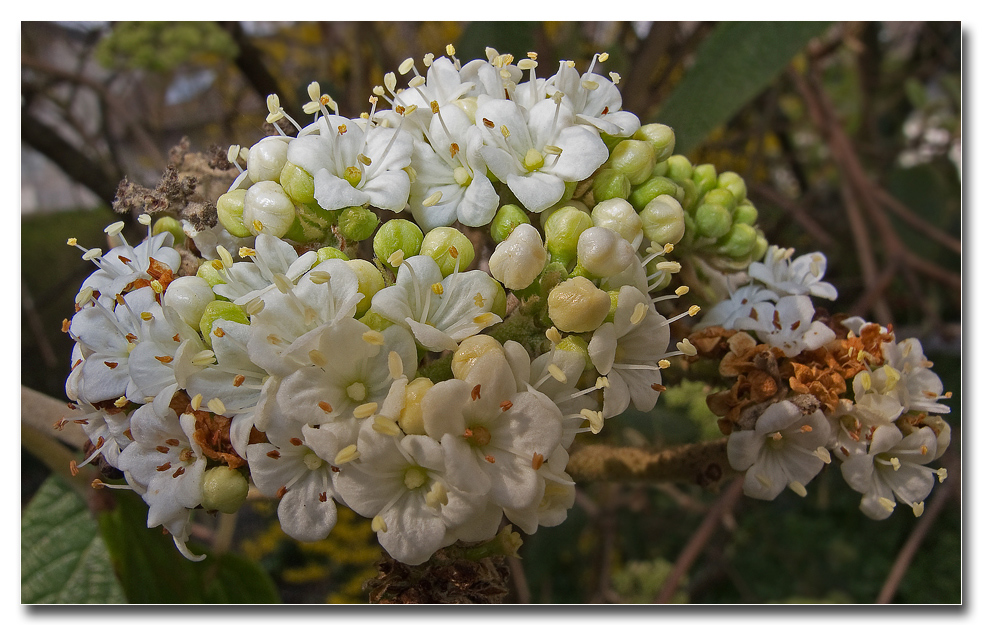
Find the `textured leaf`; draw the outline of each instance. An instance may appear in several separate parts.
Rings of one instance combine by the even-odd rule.
[[[726,122],[757,95],[786,67],[793,57],[809,40],[823,32],[828,27],[829,22],[729,22],[718,25],[697,51],[694,63],[664,103],[657,117],[657,121],[671,126],[676,134],[676,153],[683,154],[699,145],[712,130]]]
[[[171,537],[163,534],[160,528],[146,528],[147,506],[138,496],[131,492],[116,491],[117,506],[112,512],[103,514],[100,518],[101,529],[129,603],[279,603],[279,597],[276,587],[266,572],[254,562],[230,553],[215,555],[196,545],[188,544],[192,552],[209,554],[204,561],[195,563],[184,558],[177,550]]]
[[[85,502],[60,478],[53,476],[43,484],[22,514],[21,525],[21,599],[23,603],[63,604],[100,603],[125,603],[125,596],[113,570],[105,544],[98,532],[97,523],[90,515]]]

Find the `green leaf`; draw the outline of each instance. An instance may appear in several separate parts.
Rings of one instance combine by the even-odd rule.
[[[829,22],[726,22],[717,26],[699,48],[692,66],[666,100],[657,117],[657,121],[671,126],[676,134],[676,153],[683,154],[698,146],[712,130],[730,120],[739,110],[756,96],[786,67],[793,57],[809,40],[823,32],[828,27]]]
[[[172,537],[163,534],[160,528],[146,528],[147,507],[142,500],[132,492],[116,491],[116,508],[100,517],[101,529],[129,603],[279,603],[279,596],[275,585],[267,573],[254,562],[232,553],[212,554],[199,546],[188,544],[194,554],[206,553],[208,557],[204,561],[195,563],[186,559],[176,549]]]
[[[22,514],[21,525],[21,599],[23,603],[41,603],[45,604],[124,603],[125,599],[122,589],[114,574],[107,550],[84,500],[58,476],[51,476],[41,487]]]

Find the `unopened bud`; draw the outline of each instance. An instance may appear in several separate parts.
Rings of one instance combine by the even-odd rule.
[[[610,298],[608,294],[594,285],[591,281],[584,277],[578,276],[565,281],[556,286],[548,295],[548,313],[554,324],[560,330],[566,332],[590,332],[602,324],[610,309]]]
[[[530,220],[526,212],[521,208],[514,204],[507,204],[500,207],[490,225],[490,232],[492,239],[495,243],[500,243],[508,238],[514,229],[521,224],[529,224]]]
[[[732,219],[728,210],[724,206],[711,203],[703,203],[697,209],[695,215],[695,221],[698,235],[703,237],[712,238],[718,238],[729,232],[732,225]]]
[[[735,172],[727,171],[718,175],[717,180],[717,187],[725,189],[731,192],[738,204],[747,198],[747,190],[745,182],[741,176]]]
[[[338,217],[338,227],[342,235],[347,239],[353,241],[361,241],[369,238],[375,230],[378,225],[379,221],[378,217],[369,209],[362,207],[350,207],[344,209]]]
[[[700,197],[717,186],[717,176],[715,166],[709,163],[696,166],[693,170],[692,179],[696,186],[697,191]]]
[[[643,239],[643,228],[641,219],[633,207],[626,199],[615,198],[600,202],[594,206],[591,215],[594,226],[603,227],[618,233],[631,244],[635,251],[639,248]]]
[[[668,169],[666,176],[677,182],[681,182],[682,180],[691,179],[693,174],[693,167],[690,161],[684,155],[673,155],[667,159]]]
[[[608,166],[625,174],[632,185],[642,184],[650,176],[655,163],[655,151],[651,144],[644,141],[629,139],[619,143],[611,152],[607,162]]]
[[[662,245],[669,243],[675,244],[680,241],[685,232],[684,212],[680,203],[670,195],[662,195],[654,199],[646,205],[639,215],[642,221],[642,225],[645,236],[653,242]]]
[[[271,181],[262,181],[253,185],[246,191],[242,216],[243,223],[251,235],[258,235],[260,231],[277,237],[285,235],[296,219],[296,214],[293,202],[278,183]]]
[[[746,257],[753,251],[757,238],[757,230],[748,224],[741,223],[737,223],[732,226],[729,232],[719,239],[714,247],[716,253],[735,259],[741,259]]]
[[[253,182],[270,181],[279,182],[281,172],[287,160],[288,141],[278,136],[271,136],[261,140],[250,148],[248,154],[247,166],[249,177]]]
[[[725,189],[719,188],[715,188],[707,192],[702,198],[702,202],[709,203],[718,204],[725,207],[728,211],[732,212],[736,205],[736,200],[732,193]]]
[[[219,197],[216,204],[218,217],[219,221],[226,230],[234,236],[242,238],[248,237],[252,234],[245,225],[243,219],[244,203],[246,195],[246,189],[237,189],[228,192]]]
[[[293,201],[298,204],[315,204],[313,177],[299,166],[287,161],[284,165],[280,174],[279,181],[284,190]]]
[[[598,277],[608,277],[624,271],[632,262],[636,256],[634,247],[618,233],[607,228],[594,226],[585,230],[580,236],[577,243],[577,259],[579,264],[591,274]]]
[[[621,171],[610,168],[599,171],[594,178],[592,189],[594,199],[599,202],[616,198],[627,198],[631,193],[631,183],[627,176]]]
[[[249,320],[245,312],[240,306],[228,301],[215,300],[207,304],[202,312],[198,326],[201,332],[203,338],[207,345],[211,347],[211,332],[215,321],[224,320],[249,325]]]
[[[658,162],[664,161],[671,156],[675,145],[675,136],[672,128],[663,124],[652,123],[642,126],[633,136],[634,139],[646,141],[652,146],[655,152],[655,157]]]
[[[567,265],[575,258],[577,242],[581,233],[588,228],[594,226],[591,217],[585,212],[570,206],[559,209],[550,215],[545,222],[544,226],[547,249],[554,259]]]
[[[206,510],[215,510],[227,514],[235,513],[246,500],[249,489],[248,480],[238,471],[227,466],[218,466],[205,471],[201,481],[202,495],[201,505]]]
[[[339,259],[347,262],[350,258],[342,251],[334,247],[325,246],[317,249],[317,262],[314,266],[330,259]]]
[[[373,248],[376,256],[384,262],[387,266],[391,267],[388,260],[397,250],[402,252],[403,258],[407,258],[418,254],[424,237],[420,228],[413,222],[403,219],[393,219],[386,222],[380,227],[373,240]]]
[[[681,200],[682,190],[680,186],[670,178],[662,176],[654,176],[633,190],[630,194],[628,199],[636,211],[641,211],[650,202],[655,198],[662,195],[668,195],[673,197],[678,200]]]
[[[164,295],[164,305],[175,310],[183,321],[192,327],[198,327],[203,313],[207,305],[216,299],[210,284],[205,279],[195,276],[181,276],[171,282]]]
[[[361,259],[355,259],[346,261],[346,265],[353,270],[358,280],[358,292],[365,296],[357,305],[356,313],[359,315],[365,314],[371,306],[371,301],[374,295],[385,286],[384,278],[378,268],[371,262]]]
[[[736,205],[733,211],[732,216],[734,223],[746,224],[752,226],[756,224],[758,217],[758,212],[754,205],[749,200],[745,200],[741,203]]]
[[[532,284],[546,265],[548,258],[547,251],[537,230],[531,224],[519,224],[512,232],[508,239],[498,244],[488,262],[491,275],[509,289],[518,290],[526,288]]]
[[[453,273],[459,261],[459,270],[463,271],[474,261],[475,253],[473,245],[463,232],[451,227],[438,227],[428,232],[424,237],[418,253],[429,256],[435,260],[443,276],[446,277]]]

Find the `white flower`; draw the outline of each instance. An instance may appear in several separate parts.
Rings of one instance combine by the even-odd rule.
[[[778,295],[758,284],[752,283],[735,290],[728,299],[723,300],[716,304],[705,313],[695,327],[696,330],[712,326],[720,326],[726,329],[734,329],[734,323],[739,319],[749,317],[754,307],[763,302],[778,300]]]
[[[174,535],[175,544],[188,559],[200,560],[204,556],[192,556],[185,545],[189,531],[187,525],[191,509],[199,505],[203,498],[202,479],[208,462],[194,438],[195,416],[189,413],[178,416],[169,406],[171,396],[159,395],[153,403],[142,406],[132,414],[130,430],[134,440],[119,454],[119,466],[133,487],[146,490],[142,495],[149,506],[147,528],[163,525]]]
[[[454,374],[460,378],[437,383],[427,392],[422,401],[423,418],[426,434],[439,441],[446,452],[448,465],[458,466],[469,482],[470,491],[487,494],[492,502],[506,508],[523,509],[538,503],[544,492],[545,482],[536,470],[559,447],[562,431],[562,412],[548,397],[527,385],[530,364],[527,352],[516,343],[506,348],[498,345],[468,360],[465,375],[459,367]],[[459,353],[467,353],[469,343],[465,341]]]
[[[333,460],[342,447],[332,433],[293,422],[275,424],[266,431],[268,443],[249,444],[246,454],[252,478],[256,485],[265,495],[279,497],[277,515],[284,532],[296,540],[311,542],[326,538],[336,523],[337,513],[334,501],[334,469],[325,456]]]
[[[413,565],[423,563],[444,544],[448,528],[462,525],[484,506],[484,502],[468,492],[469,474],[445,460],[443,447],[433,439],[423,435],[383,434],[370,427],[362,428],[357,443],[357,459],[343,464],[337,478],[337,489],[345,503],[362,516],[373,518],[373,527],[383,548],[394,558],[404,563]]]
[[[415,375],[417,360],[415,343],[408,331],[399,326],[391,326],[380,333],[353,319],[343,318],[336,322],[322,326],[297,339],[284,356],[300,365],[295,371],[283,377],[276,392],[275,409],[279,414],[303,424],[318,425],[335,432],[345,445],[354,442],[360,422],[355,418],[355,410],[363,405],[382,404],[393,381],[389,365],[390,353],[400,360],[402,372],[409,378]],[[370,409],[367,416],[376,410]]]
[[[844,478],[851,488],[863,494],[860,509],[869,517],[879,520],[891,515],[898,499],[909,506],[922,508],[923,501],[933,488],[935,471],[922,465],[935,460],[937,440],[931,428],[921,428],[905,437],[897,427],[891,425],[876,428],[873,432],[868,453],[854,453],[844,460],[841,467]]]
[[[491,275],[509,289],[523,289],[531,285],[543,269],[548,261],[548,254],[538,230],[529,224],[519,224],[506,239],[497,245],[488,262]]]
[[[727,447],[728,461],[736,471],[747,471],[744,486],[744,494],[759,499],[772,500],[788,485],[801,496],[805,495],[804,485],[811,481],[830,459],[826,446],[830,433],[829,424],[822,411],[818,410],[810,414],[803,414],[791,401],[782,401],[768,407],[758,419],[754,429],[735,432],[730,435]]]
[[[565,193],[565,183],[585,180],[608,158],[608,150],[596,132],[584,126],[575,125],[572,112],[555,100],[548,100],[537,103],[527,114],[513,101],[479,97],[477,120],[484,137],[485,147],[480,151],[488,167],[498,179],[505,183],[528,210],[539,212],[557,203]]]
[[[574,112],[578,123],[589,124],[611,136],[630,137],[640,128],[640,121],[637,116],[630,112],[621,110],[622,100],[620,92],[610,80],[593,72],[594,66],[599,57],[595,56],[593,62],[582,78],[568,62],[561,62],[557,73],[547,81],[549,95],[557,91],[564,93],[563,104]]]
[[[826,269],[827,259],[822,253],[815,252],[798,257],[793,261],[789,260],[795,249],[786,249],[770,246],[763,261],[751,263],[748,269],[750,277],[759,280],[780,295],[810,295],[832,300],[837,299],[837,290],[830,283],[821,281]]]
[[[430,256],[418,255],[405,260],[399,267],[395,284],[380,290],[372,297],[372,309],[386,319],[409,329],[422,346],[432,351],[455,350],[460,341],[500,321],[500,317],[490,311],[500,288],[495,280],[482,271],[455,272],[444,278],[436,262]]]
[[[939,399],[946,398],[943,392],[943,385],[938,375],[928,369],[933,365],[925,356],[920,341],[913,338],[894,343],[881,343],[886,365],[882,368],[888,384],[895,375],[899,373],[899,378],[892,389],[907,410],[947,414],[951,407],[938,403]],[[891,367],[892,371],[886,368]]]
[[[554,401],[563,413],[563,435],[561,441],[562,447],[568,449],[577,433],[591,430],[591,426],[596,430],[601,424],[602,416],[596,418],[584,428],[584,419],[588,419],[591,412],[595,413],[600,405],[594,395],[597,387],[580,390],[577,384],[587,364],[586,354],[582,350],[565,349],[562,342],[552,350],[539,356],[531,363],[530,380],[535,381],[533,387]]]
[[[180,253],[173,249],[174,236],[167,232],[151,236],[148,228],[148,238],[134,248],[128,244],[122,234],[123,222],[117,222],[106,228],[106,232],[119,237],[122,243],[102,255],[97,247],[86,251],[85,258],[94,262],[99,268],[82,283],[81,290],[89,287],[103,296],[111,298],[124,291],[135,281],[139,279],[153,280],[154,278],[148,271],[152,269],[152,264],[156,265],[155,272],[159,269],[166,269],[176,273],[181,263]],[[77,245],[72,238],[71,243]]]
[[[810,297],[803,295],[783,296],[775,303],[764,301],[754,305],[748,317],[734,319],[733,328],[740,330],[751,330],[757,333],[759,339],[771,346],[780,348],[786,356],[792,358],[805,350],[814,350],[834,339],[836,334],[822,322],[812,321],[815,312]]]
[[[620,288],[613,322],[605,323],[596,330],[589,344],[589,356],[600,374],[607,377],[610,387],[604,388],[603,416],[609,418],[624,412],[631,403],[639,410],[645,412],[653,408],[658,398],[661,379],[659,363],[665,356],[670,334],[667,320],[656,311],[649,297],[634,287],[626,285]]]
[[[251,262],[243,262],[229,263],[231,255],[224,259],[221,273],[226,283],[213,286],[214,293],[241,305],[246,304],[273,288],[276,274],[282,275],[294,283],[313,266],[317,259],[316,252],[310,251],[300,257],[293,246],[279,238],[261,232],[256,238],[256,249],[243,247],[238,250],[239,255],[248,257]]]
[[[538,470],[538,474],[545,482],[544,494],[539,501],[524,509],[505,509],[504,511],[509,520],[517,525],[527,534],[534,534],[539,526],[550,527],[557,526],[566,520],[568,510],[573,506],[575,499],[575,484],[569,475],[564,470],[569,458],[567,451],[560,446],[553,454]]]
[[[320,117],[313,125],[319,130],[319,134],[308,134],[291,141],[288,151],[288,160],[311,174],[314,180],[314,196],[320,206],[326,210],[335,210],[368,204],[380,208],[398,212],[405,208],[410,186],[409,174],[404,170],[410,163],[413,148],[411,135],[401,133],[396,129],[367,125],[336,115]]]

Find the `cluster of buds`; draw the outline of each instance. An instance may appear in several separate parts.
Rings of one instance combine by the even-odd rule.
[[[848,485],[863,495],[860,509],[873,519],[890,517],[899,499],[919,517],[934,483],[945,478],[946,470],[926,467],[943,455],[951,440],[951,428],[940,416],[951,409],[938,401],[948,397],[917,339],[897,340],[891,329],[856,318],[816,311],[810,297],[837,298],[835,287],[823,281],[826,259],[821,253],[805,254],[792,261],[793,250],[770,247],[763,262],[752,263],[747,270],[752,280],[709,311],[690,339],[702,358],[719,359],[719,374],[733,386],[709,396],[706,403],[719,418],[720,430],[729,436],[728,455],[732,468],[748,472],[743,491],[751,497],[772,500],[787,487],[804,497],[807,485],[835,455]]]
[[[127,484],[98,483],[139,491],[149,506],[148,527],[164,526],[187,557],[192,510],[235,512],[252,486],[279,500],[278,516],[285,533],[301,541],[321,540],[334,528],[339,503],[370,519],[382,546],[399,562],[419,565],[448,544],[493,540],[504,519],[528,533],[562,522],[574,500],[574,483],[565,470],[576,435],[598,433],[606,421],[631,407],[650,411],[662,390],[661,371],[673,356],[696,353],[687,340],[670,351],[670,322],[654,305],[686,294],[684,285],[659,297],[681,266],[666,258],[686,229],[680,202],[673,197],[652,197],[639,208],[629,199],[670,158],[673,132],[621,110],[616,73],[609,79],[594,72],[607,55],[597,55],[582,76],[568,61],[550,78],[537,78],[535,55],[519,61],[488,49],[488,58],[461,65],[448,46],[448,57],[424,57],[425,77],[407,59],[399,73],[413,75],[404,89],[390,73],[370,98],[371,111],[345,118],[315,82],[309,86],[311,125],[297,125],[270,95],[268,122],[287,119],[298,127],[295,138],[282,133],[228,153],[241,174],[217,203],[217,225],[208,229],[175,215],[141,216],[149,237],[135,248],[122,239],[122,222],[106,228],[114,249],[82,251],[99,269],[84,283],[66,330],[76,342],[67,390],[93,446],[83,464],[96,461],[120,471]],[[674,318],[697,314],[694,305]]]

